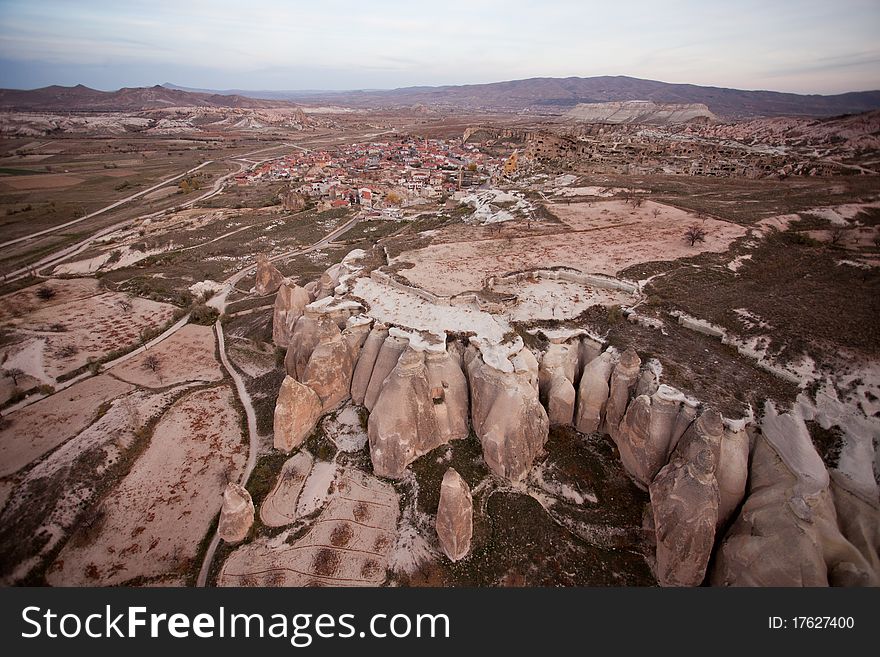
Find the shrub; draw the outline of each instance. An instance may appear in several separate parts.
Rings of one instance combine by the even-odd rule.
[[[47,285],[43,285],[36,290],[36,296],[43,301],[47,301],[53,299],[56,295],[56,291],[51,287]]]
[[[209,326],[215,323],[219,315],[217,310],[203,303],[200,303],[193,306],[190,312],[190,323],[201,325]]]

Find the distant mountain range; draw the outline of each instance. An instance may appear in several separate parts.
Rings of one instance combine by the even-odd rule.
[[[128,111],[178,106],[233,107],[245,108],[292,107],[291,101],[310,104],[328,104],[367,108],[402,108],[421,105],[441,110],[473,110],[561,115],[580,104],[633,101],[652,101],[659,104],[703,104],[714,114],[722,118],[737,119],[765,116],[787,116],[818,117],[851,114],[880,109],[880,91],[853,92],[835,95],[804,95],[766,91],[751,91],[683,84],[674,84],[622,76],[603,76],[586,78],[536,78],[485,84],[431,87],[409,87],[390,90],[323,91],[283,91],[211,90],[184,88],[168,83],[147,88],[125,88],[112,92],[99,91],[80,85],[73,87],[52,86],[33,90],[0,90],[0,109],[55,111]]]
[[[805,95],[767,91],[751,91],[686,84],[675,84],[622,76],[599,76],[601,77],[535,78],[483,84],[431,87],[425,86],[400,88],[391,90],[368,90],[335,92],[309,91],[250,91],[244,90],[210,91],[216,94],[229,94],[308,103],[328,103],[361,107],[401,107],[421,105],[437,108],[562,114],[579,104],[642,100],[668,104],[704,104],[716,115],[727,118],[747,118],[763,116],[796,116],[817,117],[859,113],[880,108],[880,91],[853,92],[835,95]],[[166,83],[166,88],[185,89]]]
[[[0,109],[13,109],[23,111],[131,111],[183,106],[249,108],[282,107],[294,107],[290,102],[258,99],[238,95],[192,92],[160,86],[125,88],[110,92],[97,90],[81,85],[72,87],[52,86],[31,90],[0,89]]]

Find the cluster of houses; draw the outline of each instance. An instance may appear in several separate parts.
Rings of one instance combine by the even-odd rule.
[[[396,208],[422,203],[482,184],[503,170],[505,161],[483,153],[476,145],[464,143],[460,140],[441,140],[411,137],[403,137],[392,141],[359,143],[342,146],[335,150],[303,151],[257,165],[236,177],[236,182],[242,185],[278,181],[289,181],[291,191],[315,202],[320,210],[357,205],[365,211],[384,209],[392,212]]]

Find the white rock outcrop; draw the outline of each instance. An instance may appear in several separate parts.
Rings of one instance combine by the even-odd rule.
[[[756,438],[751,460],[748,494],[738,517],[717,548],[711,583],[722,586],[828,586],[879,585],[878,574],[869,561],[841,532],[830,488],[829,474],[813,445],[803,419],[789,414],[779,414],[768,404],[761,425],[761,434]]]

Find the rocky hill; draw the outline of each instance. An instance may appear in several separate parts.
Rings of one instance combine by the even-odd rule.
[[[632,123],[666,125],[699,121],[712,121],[717,118],[706,105],[701,103],[681,104],[660,104],[649,101],[626,101],[624,102],[590,103],[580,103],[563,115],[564,120],[578,122],[601,123]]]
[[[261,108],[274,107],[293,107],[290,102],[249,98],[243,96],[199,93],[170,89],[161,86],[125,88],[110,92],[97,90],[81,85],[70,87],[53,85],[48,87],[30,90],[0,89],[0,109],[26,111],[134,111],[181,106],[192,107]]]
[[[581,103],[600,103],[648,100],[656,103],[705,104],[711,112],[724,118],[737,119],[764,116],[801,116],[816,117],[858,113],[880,109],[880,91],[853,92],[835,95],[805,95],[767,91],[754,91],[663,82],[622,76],[597,76],[599,77],[536,78],[481,84],[430,87],[423,86],[384,90],[336,92],[272,92],[274,98],[283,93],[285,98],[302,102],[316,102],[367,107],[410,107],[418,103],[435,108],[562,114]],[[265,92],[238,92],[244,95],[258,96]]]

